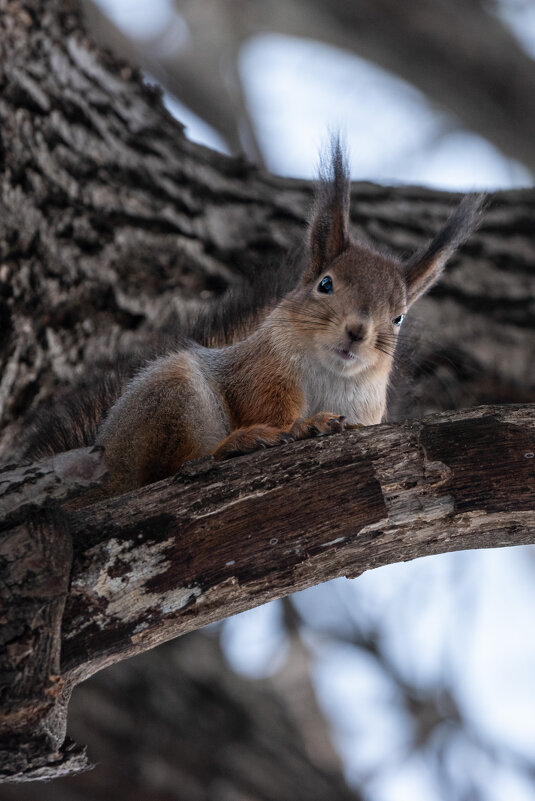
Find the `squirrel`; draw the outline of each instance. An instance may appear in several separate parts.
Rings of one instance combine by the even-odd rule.
[[[243,340],[216,349],[191,342],[141,368],[108,411],[97,432],[95,444],[104,446],[109,479],[105,494],[116,495],[170,476],[186,461],[209,455],[221,459],[292,441],[382,422],[386,413],[387,392],[400,327],[410,306],[439,279],[448,259],[477,226],[484,196],[467,195],[429,245],[404,262],[350,239],[350,182],[346,156],[338,138],[332,140],[329,160],[323,164],[309,227],[306,260],[298,281]]]

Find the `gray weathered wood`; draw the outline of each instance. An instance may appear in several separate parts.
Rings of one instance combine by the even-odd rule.
[[[58,454],[34,464],[17,466],[8,465],[0,469],[0,519],[3,525],[15,519],[21,520],[31,513],[55,502],[63,501],[83,490],[97,486],[107,472],[103,460],[103,448],[96,447],[82,448]]]
[[[361,429],[338,435],[294,443],[225,462],[208,459],[186,464],[176,476],[127,495],[72,511],[50,510],[49,487],[44,479],[44,510],[23,523],[10,512],[1,537],[5,613],[16,622],[3,632],[5,647],[0,686],[7,688],[16,676],[16,690],[4,707],[1,723],[4,779],[18,780],[80,769],[83,764],[78,748],[68,764],[70,751],[62,752],[67,700],[73,686],[104,667],[211,622],[337,576],[353,576],[380,565],[453,550],[535,543],[535,405],[483,407]],[[44,473],[37,465],[21,477],[29,484]],[[72,536],[73,560],[70,571],[70,540]]]
[[[22,521],[0,534],[0,709],[0,775],[5,779],[48,778],[86,769],[88,765],[84,749],[65,739],[67,705],[70,689],[61,675],[60,656],[62,642],[61,624],[71,571],[72,541],[59,511],[45,510],[39,515],[27,514]]]
[[[534,542],[535,536],[535,458],[535,405],[480,408],[374,427],[277,448],[220,464],[209,459],[187,465],[173,478],[74,514],[71,526],[75,552],[72,582],[63,622],[62,671],[79,679],[123,657],[226,616],[341,575],[355,576],[372,567],[446,551]]]

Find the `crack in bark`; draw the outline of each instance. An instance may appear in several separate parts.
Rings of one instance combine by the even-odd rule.
[[[42,771],[67,771],[70,757],[59,749],[64,737],[66,708],[72,686],[105,666],[234,613],[337,576],[354,576],[379,565],[462,548],[492,547],[533,542],[535,521],[535,460],[527,457],[534,452],[535,406],[484,407],[432,416],[422,420],[368,427],[338,435],[295,443],[222,463],[207,459],[185,465],[176,476],[135,492],[68,513],[50,505],[92,485],[101,473],[101,454],[81,449],[38,464],[0,472],[4,519],[0,547],[0,571],[11,624],[3,629],[6,656],[0,662],[4,676],[15,676],[16,693],[10,678],[10,699],[0,727],[0,745],[10,778],[36,776]],[[73,548],[73,562],[57,548],[58,538]],[[22,742],[31,742],[32,754],[21,761]],[[15,597],[33,592],[35,600],[21,604]],[[36,542],[49,557],[35,562]],[[44,661],[35,658],[36,642],[43,643]],[[74,766],[82,765],[78,751]]]

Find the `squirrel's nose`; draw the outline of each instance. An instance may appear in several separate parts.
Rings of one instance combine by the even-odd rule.
[[[353,324],[346,326],[346,332],[351,342],[356,342],[364,340],[366,336],[367,330],[365,325],[361,323],[353,323]]]

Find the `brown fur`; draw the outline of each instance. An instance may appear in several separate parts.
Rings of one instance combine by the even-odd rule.
[[[231,428],[249,427],[260,422],[279,427],[291,425],[302,409],[304,401],[303,395],[293,376],[289,365],[273,359],[273,354],[267,350],[262,337],[254,336],[242,343],[229,360],[229,369],[223,380],[224,390],[229,409]]]
[[[399,328],[393,321],[438,279],[447,258],[475,226],[482,199],[465,200],[429,247],[405,264],[349,240],[349,180],[340,143],[333,142],[330,180],[322,179],[310,228],[309,257],[299,283],[262,319],[249,337],[226,347],[208,348],[195,344],[152,363],[134,378],[110,411],[97,436],[97,442],[105,446],[110,479],[107,491],[113,495],[173,474],[186,460],[209,454],[222,458],[307,437],[380,422],[385,415],[387,390]]]

